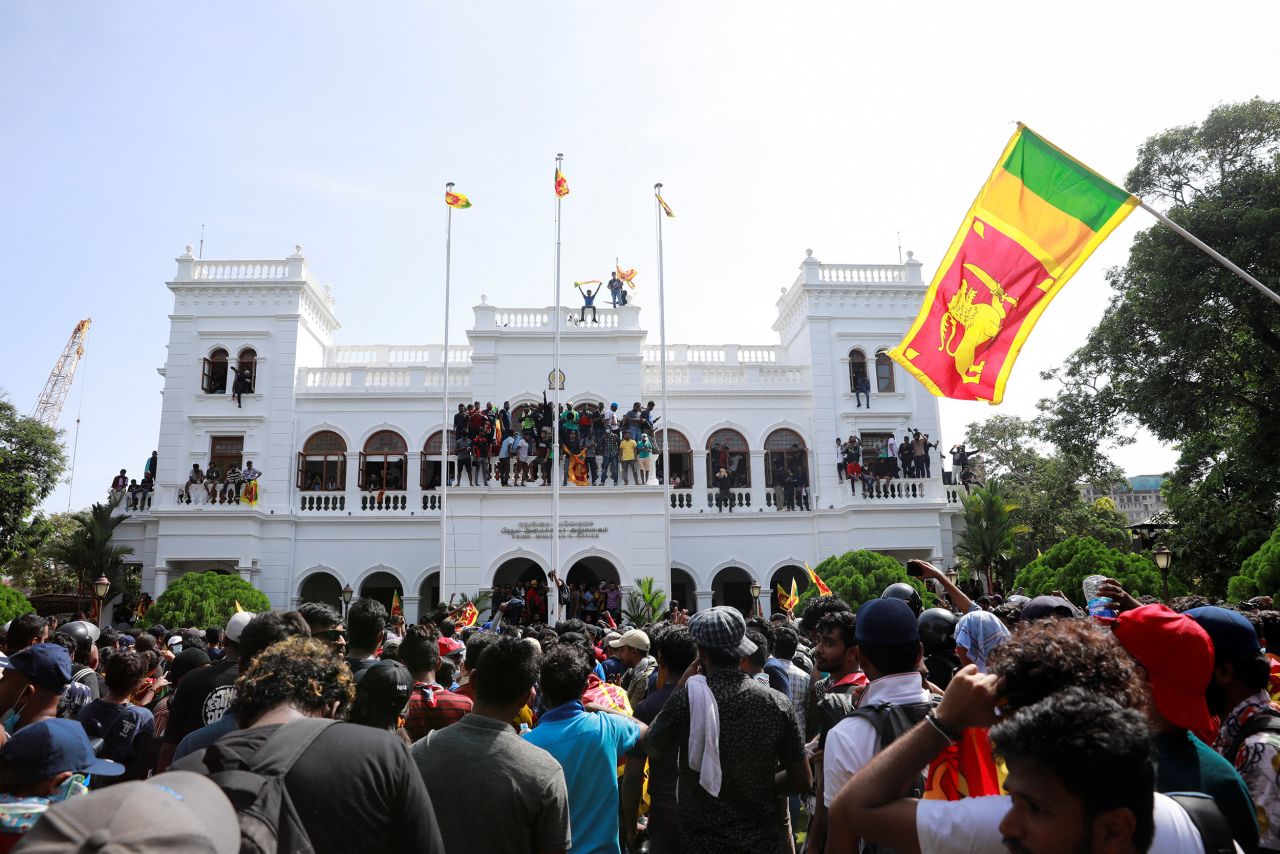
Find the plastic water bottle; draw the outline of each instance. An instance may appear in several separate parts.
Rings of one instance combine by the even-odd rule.
[[[1114,600],[1100,594],[1099,589],[1102,583],[1106,580],[1105,576],[1095,574],[1085,578],[1082,585],[1089,616],[1101,620],[1115,620],[1118,615]]]
[[[530,732],[530,725],[526,722],[521,722],[520,726],[519,735],[522,737]]]

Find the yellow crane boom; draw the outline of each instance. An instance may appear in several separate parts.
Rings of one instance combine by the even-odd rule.
[[[77,365],[84,352],[84,344],[91,321],[89,317],[77,323],[62,353],[51,372],[30,416],[43,424],[55,429],[64,404],[72,386]]]

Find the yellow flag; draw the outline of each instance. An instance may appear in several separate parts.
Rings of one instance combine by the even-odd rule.
[[[675,216],[674,212],[661,196],[660,194],[656,194],[656,197],[659,204],[665,215],[669,218],[674,218]]]
[[[237,598],[234,602],[235,613],[242,613],[244,610],[240,604]]]

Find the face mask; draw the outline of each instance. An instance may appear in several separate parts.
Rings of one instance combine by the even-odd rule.
[[[0,725],[8,734],[12,735],[15,731],[21,715],[22,710],[27,706],[27,699],[20,699],[4,716],[0,721]]]

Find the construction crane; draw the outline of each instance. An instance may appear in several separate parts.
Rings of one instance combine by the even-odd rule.
[[[91,321],[89,317],[76,324],[63,352],[51,372],[32,412],[31,417],[50,428],[55,429],[64,404],[71,389],[77,365],[84,352],[84,343]]]

